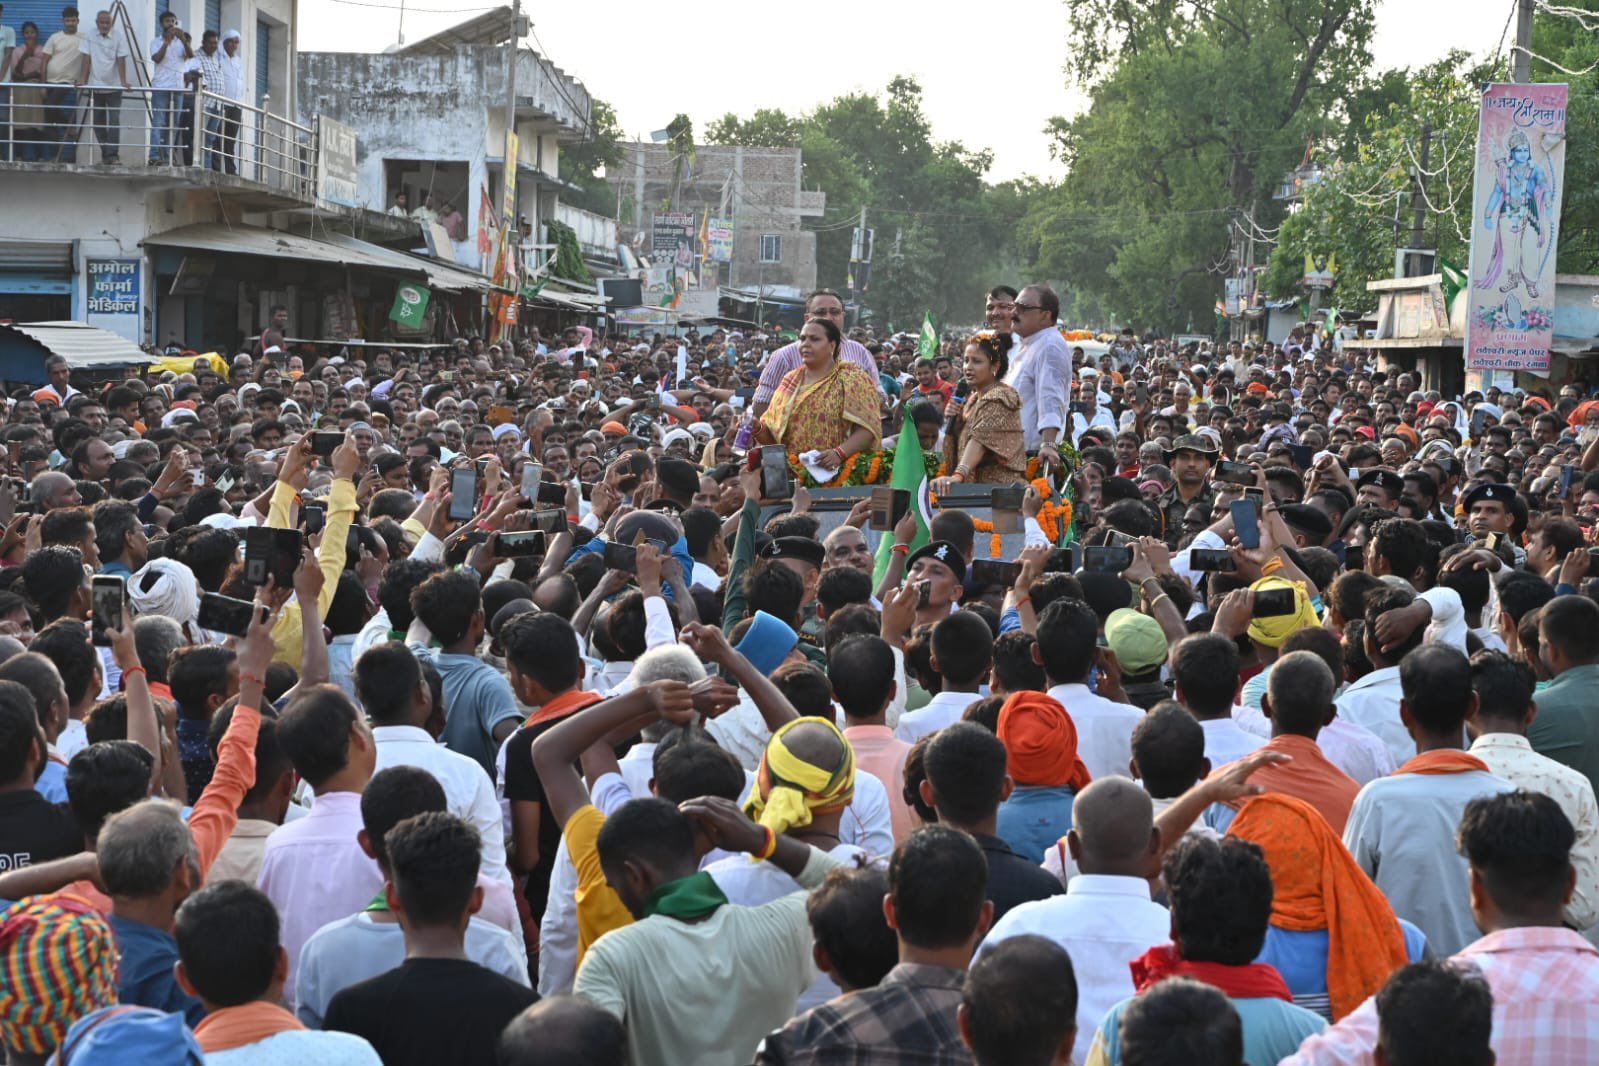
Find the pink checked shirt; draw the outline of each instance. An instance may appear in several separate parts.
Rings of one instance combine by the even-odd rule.
[[[1479,939],[1453,957],[1453,961],[1475,967],[1488,982],[1494,998],[1492,1045],[1499,1063],[1521,1066],[1567,1066],[1599,1062],[1599,951],[1576,932],[1561,928],[1530,927],[1504,930]],[[1373,998],[1328,1030],[1305,1041],[1295,1055],[1283,1060],[1280,1066],[1365,1066],[1374,1062],[1372,1052],[1378,1037],[1378,1018]]]
[[[775,350],[763,371],[756,390],[751,399],[751,404],[756,405],[769,403],[783,377],[802,365],[798,341]],[[843,360],[853,363],[865,370],[882,397],[883,390],[878,367],[870,351],[863,345],[852,339],[844,338],[839,354]]]

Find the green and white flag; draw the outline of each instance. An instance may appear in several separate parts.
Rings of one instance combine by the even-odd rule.
[[[891,476],[891,487],[909,491],[911,500],[911,513],[917,517],[918,531],[908,547],[913,552],[930,541],[929,527],[931,520],[929,489],[929,476],[919,437],[908,417],[902,426],[894,455]],[[881,580],[889,565],[895,540],[892,532],[886,531],[880,535],[872,579],[874,588]]]
[[[431,297],[430,290],[420,284],[409,282],[402,282],[397,287],[395,301],[389,315],[389,319],[409,328],[418,329],[423,328],[426,311]]]
[[[939,342],[938,333],[933,321],[930,311],[926,311],[919,335],[917,347],[919,357],[936,358],[939,352]]]

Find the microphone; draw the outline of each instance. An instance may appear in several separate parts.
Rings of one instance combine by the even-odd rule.
[[[970,390],[969,383],[963,378],[957,385],[948,406],[945,433],[953,432],[956,421],[960,414]]]

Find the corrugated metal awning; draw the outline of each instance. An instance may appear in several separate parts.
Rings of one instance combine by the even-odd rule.
[[[110,331],[72,321],[54,321],[35,323],[14,323],[0,326],[0,331],[10,331],[21,335],[41,346],[47,353],[62,356],[74,370],[113,369],[154,364],[160,361],[154,356],[146,353],[130,341]]]
[[[145,238],[142,244],[148,247],[164,247],[325,263],[397,273],[426,279],[431,287],[447,291],[469,291],[486,287],[489,279],[465,269],[386,248],[342,234],[334,233],[315,238],[259,227],[213,223],[203,223],[181,227]]]

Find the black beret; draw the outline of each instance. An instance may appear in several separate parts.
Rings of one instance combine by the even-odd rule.
[[[694,464],[676,458],[664,457],[657,461],[657,475],[659,482],[676,496],[691,497],[699,491],[700,471]]]
[[[823,566],[825,559],[825,549],[821,543],[810,538],[798,536],[783,536],[772,539],[762,550],[762,556],[769,559],[796,559],[810,564],[820,570]]]
[[[953,573],[957,582],[964,585],[966,576],[966,563],[958,548],[951,542],[940,540],[930,542],[910,555],[906,561],[905,570],[907,574],[917,561],[924,558],[931,558],[949,568]]]
[[[1330,519],[1317,508],[1306,504],[1290,504],[1279,507],[1278,511],[1290,528],[1315,540],[1318,544],[1332,534],[1333,528]]]

